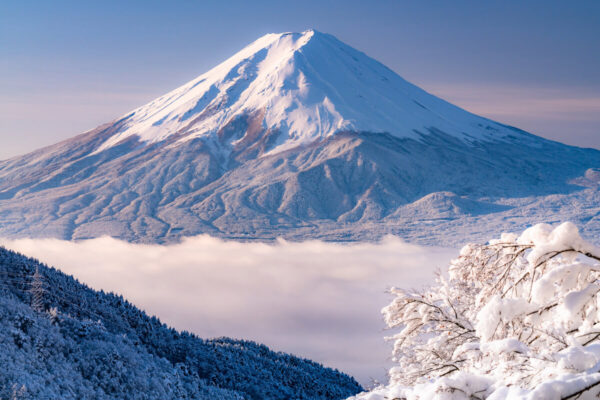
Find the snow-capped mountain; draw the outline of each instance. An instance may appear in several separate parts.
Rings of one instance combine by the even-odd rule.
[[[481,128],[487,122],[426,93],[403,79],[383,65],[329,35],[312,30],[300,33],[269,34],[259,39],[215,68],[177,89],[127,114],[122,128],[97,148],[96,153],[107,149],[133,136],[144,143],[155,143],[176,136],[175,144],[198,138],[215,139],[218,132],[235,121],[253,118],[253,131],[271,132],[266,141],[261,134],[262,153],[271,154],[330,137],[341,131],[368,132],[387,132],[396,137],[419,138],[418,130],[423,131],[432,126],[463,140],[496,139],[503,137]],[[245,147],[259,138],[247,134],[228,141],[234,147]]]
[[[11,236],[53,236],[65,238],[86,238],[106,234],[137,241],[165,241],[200,233],[236,238],[315,237],[334,239],[376,238],[390,232],[418,241],[433,241],[443,230],[455,232],[456,240],[465,240],[459,227],[491,218],[507,229],[518,229],[550,211],[545,202],[554,194],[552,210],[594,232],[599,229],[597,185],[575,186],[588,181],[586,171],[600,166],[600,151],[577,148],[546,140],[467,112],[417,88],[380,63],[329,35],[310,30],[302,33],[270,34],[262,37],[207,73],[114,121],[59,144],[0,163],[0,234]],[[569,205],[579,201],[577,212]]]

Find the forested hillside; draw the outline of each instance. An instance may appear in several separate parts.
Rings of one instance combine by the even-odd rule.
[[[92,290],[71,277],[22,255],[0,248],[0,376],[0,399],[37,399],[46,398],[81,399],[341,399],[361,391],[360,385],[351,377],[313,362],[287,354],[274,352],[257,343],[226,338],[205,340],[187,332],[178,332],[130,304],[121,296]]]

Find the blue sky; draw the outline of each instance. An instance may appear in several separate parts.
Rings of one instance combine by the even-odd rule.
[[[199,75],[265,33],[314,29],[329,33],[384,63],[405,78],[431,92],[474,112],[552,139],[578,145],[600,148],[600,1],[594,1],[412,1],[311,1],[294,2],[268,1],[61,1],[21,1],[0,2],[0,159],[20,154],[77,134],[117,117]]]

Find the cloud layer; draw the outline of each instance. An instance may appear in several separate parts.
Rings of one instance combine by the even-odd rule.
[[[384,380],[391,348],[382,338],[386,335],[379,311],[391,299],[385,292],[390,286],[417,287],[432,281],[434,270],[442,268],[458,252],[454,250],[411,246],[391,236],[378,243],[345,244],[310,241],[299,243],[280,241],[274,244],[229,242],[206,236],[185,239],[182,243],[168,246],[132,244],[107,237],[78,242],[44,239],[0,240],[2,245],[57,267],[95,288],[118,292],[138,306],[176,328],[192,331],[203,337],[226,336],[256,340],[278,350],[289,352],[321,362],[354,375],[362,384],[369,385],[371,378]]]

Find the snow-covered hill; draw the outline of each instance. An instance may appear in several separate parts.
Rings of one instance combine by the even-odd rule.
[[[178,332],[133,306],[121,296],[93,291],[73,278],[33,260],[0,247],[0,377],[0,399],[208,399],[212,400],[271,399],[342,399],[361,390],[360,385],[351,377],[308,360],[270,350],[265,346],[253,342],[224,338],[205,340],[187,332]]]
[[[71,239],[95,237],[106,234],[133,241],[169,241],[203,232],[222,237],[268,240],[278,236],[299,239],[310,237],[339,240],[374,239],[391,232],[417,242],[456,244],[468,239],[462,227],[476,225],[483,219],[494,221],[473,232],[488,235],[490,229],[516,230],[561,211],[560,219],[574,220],[587,232],[600,232],[598,221],[598,187],[594,182],[594,168],[600,167],[600,151],[565,146],[469,113],[419,89],[373,59],[330,36],[313,30],[300,33],[271,34],[264,36],[207,73],[120,118],[77,137],[24,156],[0,162],[0,236],[51,236]]]

